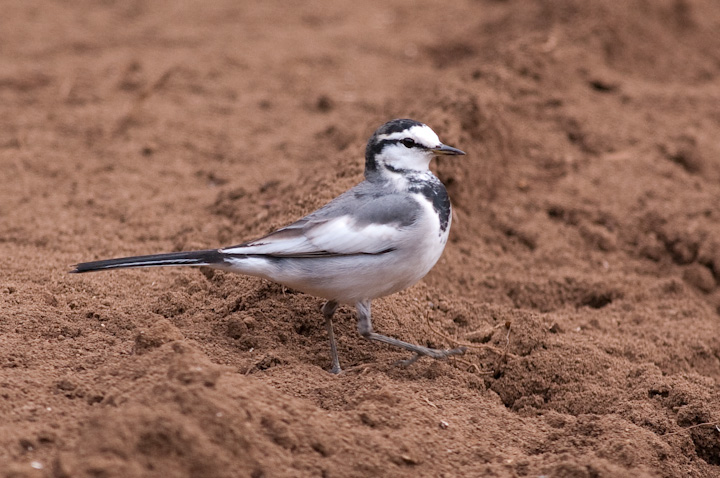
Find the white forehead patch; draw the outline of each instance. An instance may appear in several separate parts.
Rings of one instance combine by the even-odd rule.
[[[441,144],[438,136],[431,128],[424,124],[413,126],[407,130],[400,132],[378,136],[378,140],[397,140],[407,138],[412,138],[417,143],[428,148],[435,148]]]

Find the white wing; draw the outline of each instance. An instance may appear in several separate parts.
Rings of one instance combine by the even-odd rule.
[[[220,250],[224,253],[237,254],[267,255],[282,257],[300,257],[363,254],[376,254],[395,249],[402,243],[408,241],[408,233],[416,221],[421,211],[420,206],[414,198],[404,195],[395,194],[370,196],[362,196],[362,189],[354,188],[319,210],[296,222],[259,239]]]

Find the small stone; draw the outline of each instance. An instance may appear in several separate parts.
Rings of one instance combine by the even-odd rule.
[[[716,282],[712,273],[707,267],[694,263],[685,268],[683,274],[683,278],[686,282],[695,287],[703,292],[708,293],[714,290],[716,286]]]

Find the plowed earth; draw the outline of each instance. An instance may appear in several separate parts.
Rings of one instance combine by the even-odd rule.
[[[720,477],[720,50],[720,7],[715,0],[371,2],[102,1],[2,1],[0,38],[0,477],[192,477],[397,476]],[[453,229],[444,257],[420,285],[372,303],[377,331],[437,348],[468,344],[469,354],[443,363],[425,359],[405,368],[393,364],[408,355],[357,336],[352,308],[340,308],[336,326],[344,374],[332,377],[319,300],[259,279],[195,269],[132,270],[79,276],[66,274],[72,263],[100,258],[231,245],[265,234],[316,208],[362,179],[364,143],[377,126],[398,116],[428,123],[446,143],[467,151],[467,156],[441,159],[432,167],[446,184],[455,207]]]

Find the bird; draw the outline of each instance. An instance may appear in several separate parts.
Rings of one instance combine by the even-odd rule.
[[[394,119],[380,126],[369,139],[365,151],[364,180],[317,210],[288,225],[257,239],[225,248],[126,257],[79,263],[69,272],[81,273],[119,269],[167,266],[203,266],[263,278],[326,300],[321,309],[330,343],[331,374],[342,372],[333,326],[333,317],[340,304],[355,306],[358,332],[364,338],[407,350],[414,355],[400,363],[408,365],[425,356],[438,359],[464,354],[467,348],[436,349],[410,343],[374,332],[371,319],[371,300],[398,292],[415,284],[427,274],[440,258],[448,239],[452,218],[451,201],[442,182],[428,167],[433,157],[466,155],[462,150],[444,144],[429,126],[411,119]]]

